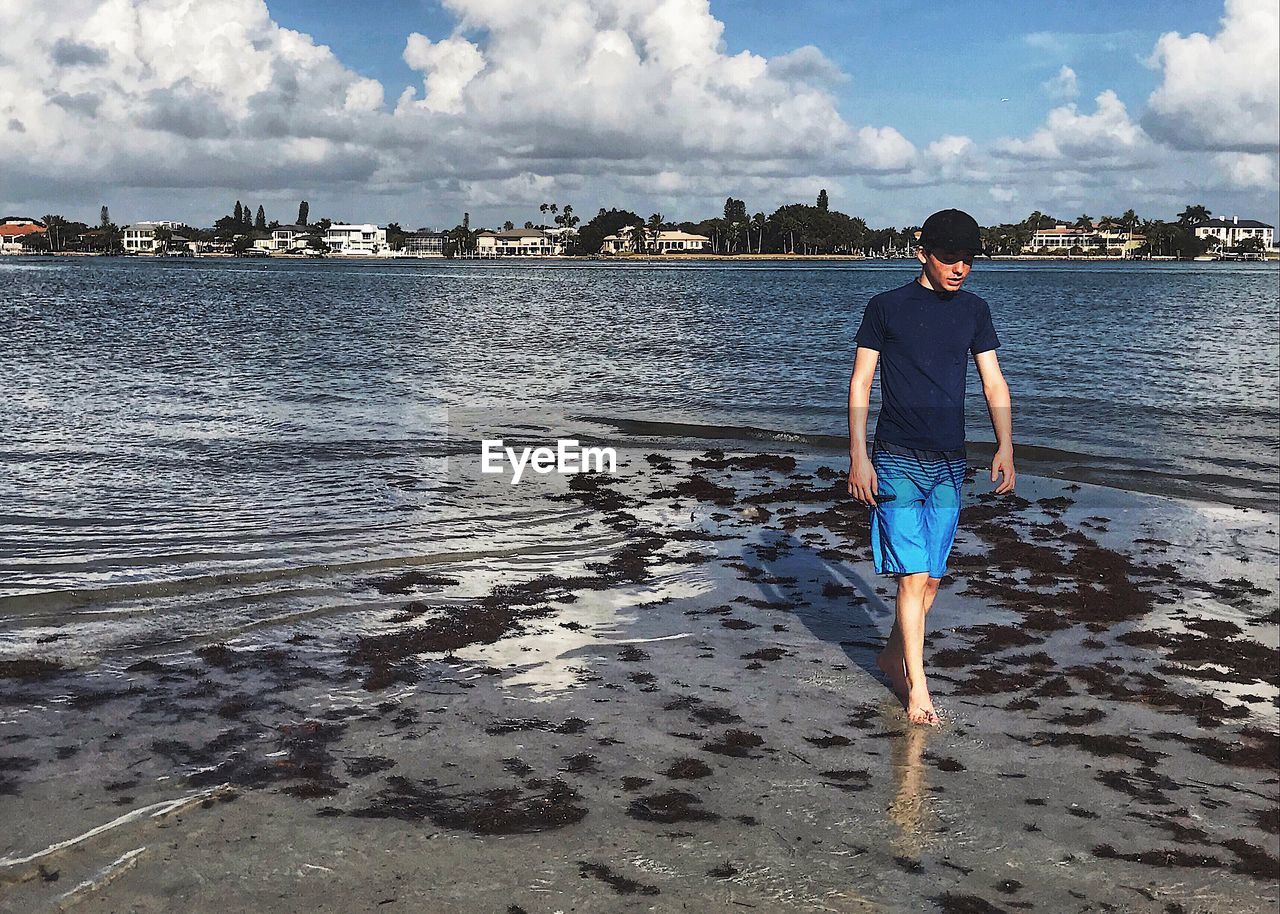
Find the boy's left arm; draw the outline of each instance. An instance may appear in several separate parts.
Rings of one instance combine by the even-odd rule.
[[[994,491],[996,495],[1013,491],[1017,474],[1014,470],[1010,392],[999,365],[995,349],[975,354],[974,358],[981,380],[996,440],[996,452],[991,463],[991,482],[1003,477]]]

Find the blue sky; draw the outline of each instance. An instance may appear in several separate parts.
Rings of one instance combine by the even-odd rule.
[[[482,226],[535,218],[540,202],[572,203],[581,214],[612,205],[683,221],[715,215],[730,194],[765,213],[828,188],[833,206],[882,226],[912,224],[942,205],[965,207],[986,224],[1023,218],[1035,208],[1065,218],[1123,212],[1168,218],[1189,203],[1280,222],[1280,5],[1273,0],[1202,2],[833,2],[829,0],[480,0],[210,0],[184,5],[158,0],[87,4],[79,16],[52,5],[29,7],[0,32],[0,142],[28,151],[0,172],[0,209],[92,217],[105,201],[120,221],[169,217],[207,225],[242,198],[285,216],[306,198],[313,214],[358,221],[452,227],[466,211]]]

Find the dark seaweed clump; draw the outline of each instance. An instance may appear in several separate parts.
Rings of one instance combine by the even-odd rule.
[[[525,782],[528,791],[519,787],[497,788],[484,791],[448,793],[433,779],[418,781],[393,775],[387,779],[387,786],[374,797],[370,805],[355,811],[350,815],[367,818],[394,818],[410,822],[428,819],[438,826],[485,835],[532,833],[558,829],[584,819],[588,812],[576,790],[556,779],[531,779]]]
[[[656,886],[648,885],[615,873],[606,865],[602,864],[580,861],[579,866],[579,872],[582,877],[593,877],[609,885],[617,894],[624,895],[637,894],[651,896],[661,894]]]
[[[701,799],[690,793],[673,789],[665,792],[636,799],[628,805],[627,814],[633,818],[669,824],[686,821],[714,821],[720,818],[717,814],[701,808]]]

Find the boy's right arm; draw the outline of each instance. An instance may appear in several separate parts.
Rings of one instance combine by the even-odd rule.
[[[877,481],[875,471],[868,456],[866,436],[870,394],[880,352],[862,345],[857,350],[850,381],[849,400],[850,466],[848,477],[848,493],[865,504],[874,506]]]

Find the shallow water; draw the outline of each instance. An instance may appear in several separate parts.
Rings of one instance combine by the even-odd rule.
[[[853,334],[868,297],[912,278],[902,264],[343,263],[10,258],[0,262],[6,433],[0,451],[0,616],[25,629],[105,617],[167,627],[179,613],[242,627],[343,605],[332,584],[390,565],[501,555],[570,556],[606,546],[566,505],[545,498],[556,484],[476,484],[457,465],[474,462],[478,437],[542,439],[561,432],[624,438],[638,433],[572,417],[648,420],[642,437],[675,433],[685,445],[692,430],[668,423],[755,427],[816,435],[843,435]],[[1014,392],[1017,441],[1046,447],[1066,465],[1087,464],[1092,479],[1140,488],[1164,478],[1179,480],[1182,495],[1275,508],[1280,404],[1275,264],[979,264],[968,286],[989,300],[1003,344],[999,355]],[[970,372],[971,439],[991,440],[980,392]]]

